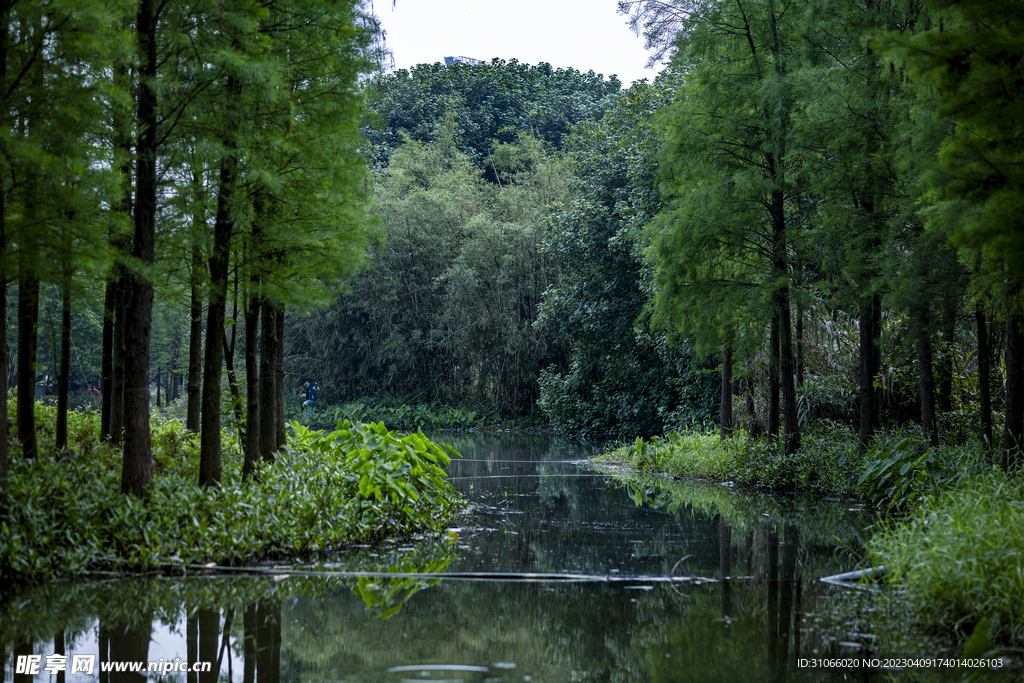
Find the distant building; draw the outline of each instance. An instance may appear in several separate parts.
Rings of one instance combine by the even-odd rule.
[[[469,65],[478,65],[485,64],[486,61],[463,56],[445,56],[444,61],[446,65],[451,65],[457,62]]]

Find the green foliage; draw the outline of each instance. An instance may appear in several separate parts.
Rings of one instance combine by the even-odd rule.
[[[796,455],[784,456],[781,445],[738,433],[723,441],[716,432],[684,431],[618,446],[598,460],[626,463],[642,473],[666,473],[671,475],[828,495],[855,496],[885,510],[905,510],[925,497],[955,485],[966,477],[983,472],[988,468],[988,460],[976,438],[961,445],[944,444],[940,449],[929,449],[916,428],[882,430],[876,433],[869,451],[862,456],[858,450],[858,435],[849,424],[820,420],[812,424],[805,434],[806,444]]]
[[[569,202],[559,207],[550,220],[543,250],[563,266],[557,283],[546,291],[536,326],[566,340],[571,352],[569,361],[546,370],[541,376],[541,406],[555,427],[568,432],[626,437],[655,434],[672,425],[702,426],[712,421],[717,381],[697,360],[689,344],[660,332],[648,331],[646,305],[650,291],[650,274],[640,257],[640,237],[644,224],[657,212],[661,201],[656,188],[656,153],[660,137],[651,119],[672,95],[672,78],[663,75],[652,85],[640,82],[617,96],[603,120],[578,126],[566,145],[575,160]]]
[[[303,364],[299,374],[315,374],[322,388],[321,399],[332,403],[372,396],[374,400],[472,406],[510,418],[534,413],[538,371],[558,357],[559,349],[549,336],[533,327],[541,295],[556,275],[553,261],[537,249],[545,207],[564,196],[563,161],[550,155],[538,141],[525,134],[496,150],[503,184],[489,186],[458,148],[454,121],[447,119],[435,129],[433,142],[408,141],[395,151],[388,168],[377,175],[373,193],[387,230],[387,242],[372,252],[373,266],[357,277],[335,307],[316,313],[289,332],[289,354]]]
[[[990,625],[993,642],[1024,647],[1024,575],[1021,571],[1024,543],[1020,530],[1024,524],[1024,485],[995,471],[983,475],[966,478],[957,488],[926,498],[903,523],[888,525],[873,537],[869,545],[871,564],[886,566],[889,583],[901,593],[895,599],[907,608],[905,612],[915,626],[930,634],[946,638],[951,635],[962,642],[985,620]]]
[[[573,69],[554,69],[545,62],[534,66],[496,59],[487,65],[443,64],[423,64],[372,78],[367,85],[370,115],[363,132],[372,145],[372,161],[378,167],[387,166],[393,152],[408,138],[424,142],[432,137],[436,125],[447,116],[452,117],[462,130],[458,147],[478,168],[483,168],[494,144],[513,142],[518,133],[527,133],[557,149],[574,124],[602,117],[610,97],[620,89],[620,82],[614,77],[607,79],[591,71],[584,74]],[[497,168],[487,170],[490,182],[498,181]]]
[[[294,424],[286,451],[273,463],[263,463],[253,479],[242,483],[240,459],[226,453],[223,486],[212,489],[198,488],[198,439],[174,421],[154,424],[153,441],[156,477],[143,500],[119,493],[119,453],[95,440],[98,414],[73,412],[69,421],[70,458],[53,459],[52,409],[39,407],[41,457],[29,462],[14,456],[10,474],[10,513],[0,529],[0,575],[5,580],[34,581],[49,577],[73,575],[102,568],[143,572],[168,565],[205,563],[242,564],[265,559],[322,556],[347,545],[442,528],[462,504],[440,469],[453,451],[416,434],[398,438],[380,425],[342,425],[333,433],[313,432]],[[224,434],[224,444],[230,446],[233,438]]]

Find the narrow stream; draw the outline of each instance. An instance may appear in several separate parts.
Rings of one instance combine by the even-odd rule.
[[[464,455],[450,466],[450,478],[475,508],[445,539],[411,541],[365,549],[327,565],[270,569],[261,577],[227,573],[49,585],[17,597],[0,618],[19,629],[3,643],[4,683],[142,682],[141,674],[109,673],[17,674],[13,654],[49,655],[62,643],[66,655],[85,654],[112,661],[217,662],[209,674],[148,674],[150,680],[257,683],[340,681],[560,682],[569,681],[771,681],[882,680],[881,672],[822,670],[798,666],[801,658],[856,653],[871,641],[821,627],[821,618],[839,589],[816,579],[854,568],[861,555],[861,538],[874,516],[849,502],[756,493],[713,484],[655,479],[630,482],[579,462],[595,454],[598,448],[538,435],[438,434]]]

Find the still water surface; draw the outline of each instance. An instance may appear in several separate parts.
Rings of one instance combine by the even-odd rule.
[[[818,577],[853,569],[860,558],[862,537],[874,516],[847,501],[751,493],[720,485],[657,479],[632,482],[579,462],[597,453],[597,447],[536,435],[439,434],[464,455],[449,467],[450,478],[475,508],[445,539],[411,541],[367,549],[316,567],[268,568],[264,576],[213,573],[189,578],[171,577],[49,585],[19,597],[2,618],[19,623],[20,642],[3,643],[4,682],[31,683],[32,676],[14,674],[14,654],[51,654],[63,644],[66,655],[99,653],[101,661],[216,661],[211,674],[169,673],[167,680],[252,683],[339,681],[464,681],[468,683],[594,681],[801,681],[850,680],[841,673],[799,668],[800,658],[848,653],[871,641],[820,624],[838,588],[817,581]],[[54,676],[40,672],[33,683],[140,683],[142,676],[123,673]],[[854,680],[880,680],[879,674],[860,671]]]

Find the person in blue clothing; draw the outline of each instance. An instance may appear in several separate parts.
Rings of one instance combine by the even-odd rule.
[[[315,379],[306,379],[303,383],[304,391],[302,395],[304,396],[305,400],[301,405],[308,410],[305,411],[308,416],[315,409],[317,396],[319,387]]]

